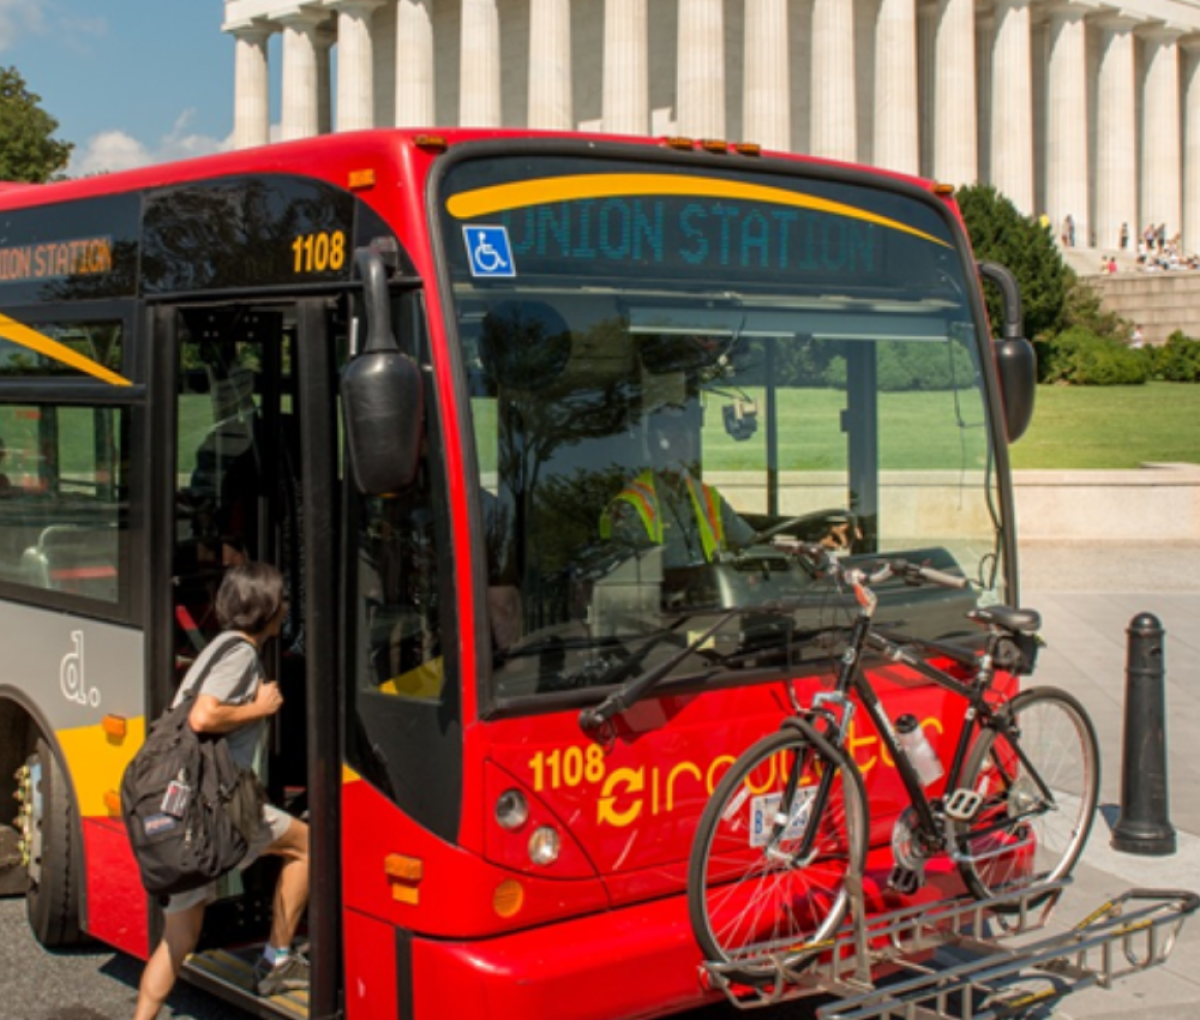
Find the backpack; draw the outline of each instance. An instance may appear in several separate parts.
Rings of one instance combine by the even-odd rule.
[[[161,896],[186,892],[210,883],[235,867],[246,855],[253,827],[261,813],[262,789],[252,771],[238,767],[222,735],[196,734],[187,718],[213,666],[244,638],[236,635],[212,654],[196,679],[188,685],[180,704],[167,710],[152,726],[148,737],[124,771],[120,789],[122,813],[144,888],[152,895]]]

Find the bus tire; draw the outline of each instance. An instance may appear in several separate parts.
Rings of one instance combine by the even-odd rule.
[[[0,821],[0,898],[24,896],[26,887],[26,872],[18,846],[19,836],[14,828]]]
[[[76,828],[76,814],[65,778],[53,750],[47,742],[39,738],[33,754],[27,759],[28,777],[24,782],[30,808],[26,828],[27,851],[38,858],[30,860],[26,892],[27,917],[35,938],[44,948],[62,948],[78,945],[82,940],[79,919],[81,857]]]

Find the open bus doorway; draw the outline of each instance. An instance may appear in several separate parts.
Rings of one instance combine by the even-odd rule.
[[[185,308],[178,312],[177,331],[171,609],[175,685],[181,681],[198,654],[220,631],[214,598],[227,568],[251,559],[271,563],[282,571],[290,605],[280,636],[260,649],[266,675],[279,683],[285,706],[269,723],[259,771],[274,803],[306,822],[308,793],[302,509],[297,385],[297,312],[292,305],[240,305]],[[243,872],[234,872],[219,883],[219,899],[208,907],[196,967],[234,985],[243,985],[240,963],[245,963],[246,977],[269,930],[279,859],[265,856]]]

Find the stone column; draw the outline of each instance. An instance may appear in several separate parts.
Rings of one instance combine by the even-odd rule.
[[[677,130],[681,136],[698,138],[723,138],[725,133],[725,101],[723,0],[679,0],[677,39],[678,46],[676,100]]]
[[[937,114],[937,76],[935,68],[936,43],[939,18],[936,0],[918,0],[917,15],[918,45],[918,74],[920,173],[926,177],[934,177],[934,130]]]
[[[460,89],[460,126],[499,127],[501,123],[501,79],[499,14],[496,0],[461,0]]]
[[[385,0],[338,0],[330,5],[337,11],[338,72],[337,77],[337,131],[368,129],[375,126],[374,77],[374,60],[371,30],[374,12]]]
[[[791,148],[789,48],[787,0],[746,0],[745,13],[743,104],[743,136],[747,141],[756,142],[767,148],[786,151]]]
[[[857,159],[856,67],[854,29],[854,4],[845,0],[813,0],[811,49],[812,107],[811,152],[818,156],[849,161]]]
[[[1077,4],[1059,4],[1050,8],[1046,117],[1046,211],[1057,235],[1067,214],[1074,220],[1076,245],[1089,246],[1091,233],[1089,163],[1089,119],[1086,18],[1089,10]]]
[[[995,13],[996,24],[992,57],[990,183],[1009,198],[1024,215],[1034,215],[1034,181],[1033,158],[1034,148],[1030,9],[1029,0],[996,0]]]
[[[1143,140],[1141,156],[1141,214],[1144,221],[1165,225],[1168,241],[1182,229],[1182,158],[1179,49],[1178,42],[1184,31],[1170,24],[1146,29],[1140,33],[1145,41],[1145,74],[1143,96]]]
[[[434,0],[398,0],[395,93],[396,126],[432,126],[436,122],[435,103],[435,76],[432,7]]]
[[[229,30],[235,35],[235,80],[234,147],[240,149],[269,144],[269,68],[267,44],[272,31],[269,26],[255,22]]]
[[[1134,19],[1109,15],[1097,21],[1101,33],[1097,86],[1097,108],[1095,232],[1097,247],[1112,248],[1118,246],[1121,223],[1128,223],[1132,245],[1141,232],[1138,210],[1136,100],[1134,73]]]
[[[920,165],[919,128],[919,105],[917,79],[917,0],[881,0],[878,14],[875,41],[875,101],[873,162],[882,167],[917,175]]]
[[[933,169],[937,180],[954,185],[973,184],[978,180],[978,131],[976,73],[974,0],[938,0],[934,60],[935,83]]]
[[[996,7],[977,8],[975,22],[975,58],[976,110],[978,130],[976,172],[979,180],[990,182],[992,167],[991,157],[992,89],[993,61],[993,48],[996,36]]]
[[[531,0],[530,17],[528,100],[527,124],[533,128],[570,130],[573,126],[571,47],[571,0]]]
[[[318,118],[318,133],[327,134],[333,130],[332,115],[333,96],[332,77],[332,49],[337,40],[337,33],[326,23],[318,28],[316,35]]]
[[[281,137],[283,141],[315,136],[320,132],[320,77],[318,65],[318,27],[325,15],[321,12],[296,7],[277,17],[283,28],[283,47]]]
[[[1200,252],[1200,37],[1192,36],[1185,41],[1184,82],[1184,147],[1183,242],[1184,252],[1189,255]]]
[[[649,123],[647,0],[605,0],[602,99],[602,122],[605,133],[647,135]]]

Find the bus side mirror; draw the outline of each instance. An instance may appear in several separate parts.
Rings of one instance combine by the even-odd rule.
[[[340,388],[350,470],[357,489],[368,496],[398,492],[412,483],[418,467],[423,416],[423,389],[419,368],[413,360],[400,351],[392,329],[386,271],[379,254],[362,248],[355,255],[357,269],[363,278],[366,339],[362,352],[349,361],[342,373]]]
[[[1022,337],[993,340],[1004,413],[1007,436],[1010,443],[1015,442],[1024,434],[1031,422],[1034,410],[1036,387],[1036,354],[1031,343]]]
[[[1007,438],[1010,443],[1015,442],[1025,433],[1032,419],[1036,393],[1036,354],[1032,345],[1023,335],[1023,317],[1019,287],[1011,271],[998,263],[982,262],[977,265],[981,275],[999,285],[1004,301],[1004,320],[1001,338],[992,338],[1004,413]]]

